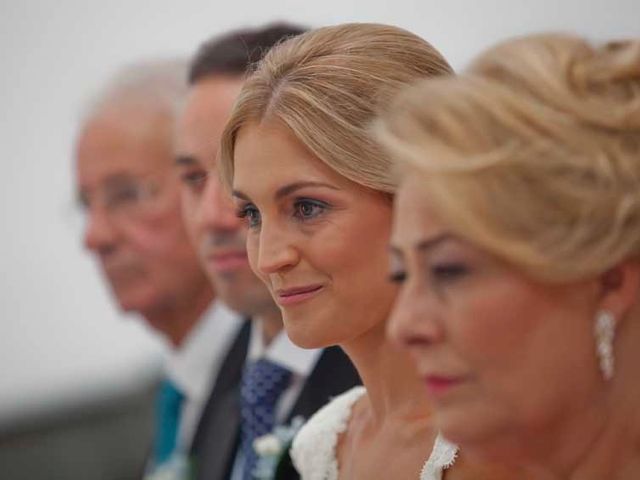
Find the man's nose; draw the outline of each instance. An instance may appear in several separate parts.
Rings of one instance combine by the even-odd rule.
[[[207,181],[204,192],[200,199],[199,212],[200,210],[200,216],[199,220],[205,228],[220,230],[236,230],[242,226],[242,221],[236,214],[235,209],[230,196],[221,186],[219,180],[213,175]]]
[[[100,206],[93,206],[88,209],[86,213],[86,222],[84,234],[84,247],[96,254],[104,254],[113,249],[115,245],[116,235],[112,222],[104,208]]]

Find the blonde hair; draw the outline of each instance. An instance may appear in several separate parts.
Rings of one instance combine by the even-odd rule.
[[[234,172],[234,152],[237,135],[241,128],[251,122],[279,121],[293,132],[297,139],[317,157],[341,175],[359,184],[379,191],[391,193],[395,191],[395,183],[392,177],[389,157],[371,137],[369,128],[379,108],[386,106],[402,87],[421,78],[451,73],[451,69],[447,62],[430,44],[413,34],[396,27],[374,24],[345,24],[337,26],[321,28],[290,39],[269,51],[246,82],[240,94],[221,139],[220,170],[222,181],[228,188],[232,184]]]
[[[640,254],[640,41],[619,42],[596,47],[577,37],[566,35],[538,35],[506,42],[482,55],[462,77],[425,82],[403,93],[376,126],[378,137],[399,164],[401,174],[420,172],[424,179],[424,192],[440,216],[455,232],[544,281],[569,281],[604,272],[621,260]]]

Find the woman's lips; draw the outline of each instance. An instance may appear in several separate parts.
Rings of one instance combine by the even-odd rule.
[[[276,299],[279,305],[284,306],[288,306],[300,303],[308,300],[314,297],[323,290],[323,285],[310,285],[290,288],[288,289],[278,289],[276,292]]]
[[[453,388],[461,384],[464,380],[460,377],[452,377],[436,375],[424,375],[424,381],[429,394],[433,396],[440,396],[448,392]]]

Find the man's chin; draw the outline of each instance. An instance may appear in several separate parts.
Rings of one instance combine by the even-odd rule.
[[[233,297],[238,296],[245,283],[243,280],[244,276],[241,272],[236,271],[222,272],[209,268],[205,270],[207,278],[212,285],[218,297],[223,296],[228,296]]]
[[[118,291],[116,289],[113,293],[116,301],[119,307],[123,312],[140,314],[146,317],[152,312],[160,310],[160,303],[157,294],[148,291],[144,292]]]
[[[257,290],[254,295],[250,287],[240,288],[236,285],[231,285],[221,282],[213,286],[216,292],[216,297],[232,310],[247,316],[262,316],[271,309],[275,307],[268,292]]]
[[[216,289],[226,289],[237,288],[234,284],[243,283],[243,278],[253,276],[252,272],[246,268],[226,269],[222,270],[209,267],[205,269],[207,277]]]
[[[251,307],[250,302],[247,302],[247,298],[234,289],[226,289],[223,287],[214,286],[217,298],[233,311],[249,316],[255,315],[256,312]]]

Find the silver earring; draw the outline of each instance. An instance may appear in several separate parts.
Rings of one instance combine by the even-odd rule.
[[[615,371],[613,345],[615,334],[615,319],[612,313],[607,310],[600,310],[596,315],[595,320],[594,331],[596,342],[596,350],[600,365],[600,369],[604,379],[608,381],[612,379]]]

